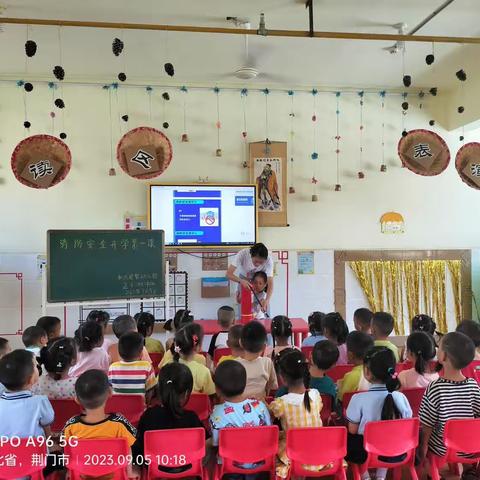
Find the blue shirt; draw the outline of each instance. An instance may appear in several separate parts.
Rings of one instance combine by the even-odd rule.
[[[304,339],[302,343],[302,347],[306,347],[315,346],[316,343],[323,340],[326,340],[326,337],[322,335],[311,335]]]
[[[17,436],[23,438],[31,436],[44,436],[44,432],[43,427],[50,425],[54,419],[54,411],[47,397],[42,395],[34,395],[29,391],[23,391],[13,392],[5,391],[0,397],[0,435],[10,437]]]
[[[384,384],[373,384],[368,391],[353,395],[347,409],[346,414],[347,420],[351,423],[359,425],[358,433],[363,435],[366,423],[373,421],[381,421],[381,414],[384,402],[389,392]],[[412,410],[408,401],[404,394],[395,390],[392,394],[394,402],[398,409],[402,418],[412,418]]]

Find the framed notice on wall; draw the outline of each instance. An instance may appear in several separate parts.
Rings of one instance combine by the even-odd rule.
[[[287,226],[287,142],[272,142],[268,144],[263,141],[249,144],[250,174],[250,180],[257,185],[258,209],[259,226]]]

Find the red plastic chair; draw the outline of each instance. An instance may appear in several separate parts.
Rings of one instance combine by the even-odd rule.
[[[394,470],[393,475],[394,480],[400,480],[402,472],[400,467],[406,465],[413,480],[419,480],[415,468],[415,451],[419,441],[419,418],[413,418],[411,419],[387,420],[367,423],[365,428],[364,437],[364,448],[368,454],[367,461],[362,465],[351,464],[354,480],[359,480],[363,472],[370,468],[386,468]],[[379,456],[392,457],[398,456],[406,454],[405,458],[394,463],[382,461]]]
[[[357,391],[353,392],[348,392],[344,394],[342,400],[342,405],[344,417],[346,415],[346,411],[349,404],[353,395],[357,394],[358,393],[364,393],[364,391]]]
[[[276,474],[275,467],[275,459],[278,448],[278,440],[279,432],[277,426],[264,426],[260,427],[225,428],[219,431],[219,456],[222,460],[222,464],[217,464],[214,475],[214,480],[221,480],[225,474],[240,474],[244,475],[262,472],[270,472],[270,479],[275,479]],[[237,464],[254,464],[262,462],[262,464],[250,469],[243,468]]]
[[[321,398],[323,406],[321,411],[320,414],[322,420],[322,424],[325,426],[329,424],[332,412],[332,396],[327,394],[321,394]]]
[[[20,439],[19,444],[16,442],[4,442],[0,448],[0,456],[3,460],[0,463],[0,480],[11,480],[30,476],[32,480],[40,480],[44,478],[42,471],[45,465],[47,451],[45,445],[41,446],[37,445],[27,445],[29,438]],[[41,460],[37,466],[31,464],[34,455],[38,455]],[[30,439],[30,443],[37,443]]]
[[[211,411],[211,403],[208,394],[202,393],[192,393],[187,403],[185,404],[184,409],[187,410],[194,411],[202,422],[208,421]]]
[[[312,353],[314,347],[312,346],[303,346],[305,347],[301,347],[301,351],[304,355],[308,362],[309,361],[310,363],[311,359]]]
[[[113,395],[108,399],[104,410],[108,413],[121,413],[133,426],[137,426],[141,416],[145,410],[145,399],[143,395],[130,395],[116,394],[118,395]]]
[[[287,431],[286,453],[291,462],[291,466],[288,478],[311,477],[321,477],[334,475],[337,480],[346,480],[345,469],[343,465],[343,460],[346,454],[347,430],[343,427],[322,427],[320,428],[293,428]],[[319,471],[314,471],[304,468],[305,465],[327,465],[332,464],[332,467]]]
[[[413,415],[414,417],[418,417],[420,407],[426,388],[410,388],[408,389],[402,389],[401,391],[407,398],[412,409]]]
[[[336,383],[336,382],[344,377],[346,373],[349,373],[354,367],[354,365],[348,364],[346,365],[337,365],[331,369],[327,371],[327,375]]]
[[[430,474],[433,480],[440,480],[439,470],[445,463],[464,464],[475,464],[479,462],[480,456],[480,419],[454,419],[446,422],[444,434],[444,442],[447,449],[446,455],[442,457],[429,453],[428,457],[430,461]],[[466,458],[463,456],[458,456],[459,452],[466,454],[473,454],[474,458]]]
[[[144,448],[145,458],[151,462],[148,467],[147,474],[147,479],[160,478],[169,478],[200,477],[205,480],[207,480],[208,476],[202,465],[202,461],[205,455],[205,430],[202,428],[192,428],[190,429],[180,429],[147,431],[144,435]],[[164,471],[165,468],[178,468],[180,467],[187,467],[184,471],[176,473],[168,472]]]
[[[113,438],[111,439],[79,439],[76,446],[68,445],[64,448],[65,455],[69,458],[68,467],[71,480],[80,480],[85,476],[98,477],[113,474],[114,479],[128,480],[127,469],[130,458],[130,448],[125,438]]]
[[[82,407],[72,399],[59,399],[57,400],[51,399],[50,402],[54,411],[54,421],[51,425],[52,432],[61,432],[69,419],[82,413]]]
[[[219,361],[221,357],[233,354],[230,348],[216,348],[214,352],[214,356],[213,360],[215,368],[217,366]]]
[[[465,377],[469,378],[473,378],[478,381],[480,378],[480,360],[473,360],[466,368],[462,369],[462,373]]]
[[[160,353],[149,353],[150,358],[156,375],[158,374],[159,370],[159,365],[163,358],[164,354]]]

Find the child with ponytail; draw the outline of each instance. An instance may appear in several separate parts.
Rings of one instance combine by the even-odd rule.
[[[266,356],[270,356],[273,362],[278,354],[284,349],[292,347],[292,336],[293,332],[292,328],[292,324],[289,318],[283,315],[276,315],[271,322],[271,332],[273,344],[273,347],[267,347],[264,354]]]
[[[325,337],[336,345],[339,351],[339,358],[336,365],[343,365],[348,364],[348,360],[346,340],[349,333],[348,326],[339,312],[331,312],[324,317],[323,322],[324,333]]]
[[[164,354],[165,350],[163,345],[161,341],[153,338],[153,334],[155,323],[155,318],[152,313],[146,312],[139,312],[133,317],[137,323],[137,329],[140,334],[145,338],[145,347],[148,353],[153,353]]]
[[[77,353],[74,339],[66,337],[59,337],[40,350],[39,363],[44,365],[46,373],[40,376],[38,382],[32,387],[32,392],[37,395],[44,395],[51,399],[73,399],[75,396],[75,386],[76,378],[69,376],[69,370],[76,362]]]
[[[407,388],[425,388],[433,381],[438,379],[439,375],[430,368],[429,362],[434,359],[436,352],[435,342],[431,334],[421,331],[417,331],[410,334],[407,339],[406,348],[406,356],[407,360],[413,363],[414,367],[403,371],[399,373],[398,378],[401,384],[402,389]]]
[[[291,428],[314,427],[322,427],[320,412],[322,408],[322,401],[318,390],[309,388],[310,380],[309,364],[301,351],[292,349],[280,356],[279,365],[280,375],[287,386],[289,392],[270,403],[269,409],[273,416],[280,420],[282,428],[279,444],[277,475],[282,478],[287,478],[290,463],[285,451],[285,432]],[[309,466],[313,470],[320,470],[322,466]]]
[[[349,403],[346,414],[348,425],[347,454],[346,460],[352,463],[363,464],[368,457],[363,445],[363,436],[366,424],[372,421],[389,420],[412,417],[412,411],[407,398],[399,391],[400,383],[395,373],[395,355],[389,347],[374,347],[367,352],[364,361],[364,377],[371,385],[367,392],[355,394]],[[388,469],[378,468],[376,475],[376,480],[385,480]],[[362,476],[362,480],[366,480],[370,478],[368,470]],[[390,460],[394,462],[401,460],[396,457]]]

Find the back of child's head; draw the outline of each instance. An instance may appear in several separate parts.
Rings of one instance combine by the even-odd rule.
[[[332,341],[328,340],[323,340],[316,343],[313,348],[312,353],[312,362],[318,369],[323,370],[328,370],[334,366],[337,362],[339,357],[339,351],[337,346]]]
[[[152,335],[155,324],[155,319],[154,315],[149,312],[140,312],[135,315],[134,319],[136,320],[138,332],[142,334],[146,338]]]
[[[145,343],[144,338],[142,334],[137,332],[129,332],[120,337],[118,344],[118,351],[120,356],[125,362],[129,362],[137,360],[141,358],[143,348]]]
[[[360,331],[353,331],[348,334],[346,341],[347,351],[351,353],[357,360],[362,361],[369,350],[374,346],[374,342],[371,336],[364,332]]]
[[[241,345],[243,349],[247,352],[256,354],[260,354],[264,349],[266,345],[267,339],[267,333],[265,328],[260,322],[256,321],[252,321],[243,326],[241,340]]]
[[[429,316],[424,314],[419,314],[414,316],[411,323],[411,332],[418,331],[425,332],[434,335],[436,331],[436,324],[433,319]]]
[[[197,350],[198,346],[201,346],[203,339],[203,329],[201,325],[197,323],[190,323],[175,332],[174,342],[172,343],[171,350],[173,355],[173,359],[178,362],[180,358],[180,355],[189,356]]]
[[[25,347],[39,346],[42,338],[44,337],[48,338],[46,331],[42,327],[38,326],[31,326],[26,328],[23,332],[22,337],[22,341]]]
[[[227,346],[232,349],[240,349],[242,348],[240,342],[243,329],[243,325],[239,324],[236,324],[231,326],[228,332],[227,342]]]
[[[27,386],[36,369],[36,365],[34,363],[34,356],[32,352],[18,349],[8,353],[0,359],[0,382],[8,391],[19,391]]]
[[[108,324],[110,320],[110,315],[107,311],[99,310],[91,310],[88,315],[86,319],[86,321],[94,321],[101,324],[104,329],[105,329]]]
[[[67,371],[71,366],[75,364],[77,356],[76,344],[74,338],[64,337],[60,337],[53,341],[47,346],[41,349],[40,354],[40,363],[44,365],[47,372],[52,373],[55,380],[60,380],[63,373]]]
[[[360,308],[354,311],[354,321],[356,328],[358,325],[358,330],[363,331],[370,329],[372,319],[373,315],[373,312],[367,308]]]
[[[323,321],[324,333],[327,338],[329,337],[336,340],[339,346],[345,343],[347,336],[349,332],[347,324],[339,312],[332,312],[325,315]]]
[[[113,320],[112,324],[112,328],[113,332],[117,338],[119,338],[126,333],[132,332],[133,331],[137,331],[137,326],[134,318],[129,315],[120,315]]]
[[[440,343],[440,348],[449,360],[455,370],[460,370],[471,364],[475,356],[475,346],[472,340],[466,335],[460,332],[451,332],[443,336]]]
[[[456,332],[460,332],[468,336],[473,342],[477,349],[480,345],[480,323],[470,320],[464,320],[456,327]]]
[[[44,329],[47,335],[49,340],[58,336],[59,336],[59,332],[61,327],[61,322],[59,318],[54,316],[42,316],[37,321],[36,325]]]
[[[229,329],[230,326],[234,323],[235,319],[235,313],[234,309],[230,306],[224,306],[220,307],[217,312],[217,319],[220,326],[225,329]]]
[[[273,346],[275,346],[277,339],[287,339],[291,338],[292,334],[292,324],[290,320],[287,316],[281,315],[277,315],[272,319],[271,324],[271,333],[273,341]]]
[[[415,363],[414,367],[417,373],[423,375],[427,369],[428,363],[430,361],[436,356],[436,346],[432,334],[421,331],[415,331],[408,336],[406,344],[407,351],[414,355],[415,359]]]
[[[324,329],[323,322],[325,315],[323,312],[315,311],[308,316],[308,320],[309,330],[312,335],[316,336],[323,335]]]
[[[186,365],[174,362],[165,365],[159,372],[158,385],[158,390],[161,403],[174,417],[180,417],[183,413],[183,406],[187,403],[193,388],[193,377],[190,369]]]
[[[372,376],[373,383],[381,383],[385,385],[389,393],[386,397],[382,409],[381,420],[388,420],[402,418],[393,398],[392,393],[400,388],[400,383],[395,373],[396,360],[394,354],[391,349],[384,347],[372,347],[366,354],[364,358],[364,366],[366,366]]]
[[[377,336],[384,337],[388,337],[392,332],[394,328],[394,319],[392,315],[386,312],[377,312],[373,314],[372,321],[371,326],[372,324],[372,333]]]
[[[214,378],[214,383],[217,388],[225,398],[232,398],[243,394],[246,386],[247,378],[246,370],[242,364],[235,360],[225,360],[218,365],[215,371]]]
[[[278,365],[279,366],[280,374],[285,381],[288,387],[294,387],[303,384],[306,389],[304,396],[304,406],[310,413],[310,405],[309,388],[310,378],[309,365],[303,353],[297,349],[293,349],[280,357]]]
[[[92,351],[96,347],[102,346],[103,340],[103,329],[101,325],[93,321],[89,321],[82,324],[80,326],[75,332],[75,339],[78,345],[78,350],[81,352],[88,352]]]
[[[107,375],[102,370],[92,369],[81,374],[76,381],[75,386],[75,391],[78,402],[86,409],[95,409],[100,407],[105,404],[110,393],[110,387]]]
[[[194,318],[191,314],[190,310],[184,309],[180,309],[176,311],[173,321],[165,322],[165,329],[170,332],[171,330],[176,331],[184,326],[189,323],[193,323]]]
[[[9,343],[8,339],[1,337],[0,338],[0,358],[1,358],[9,352]]]

